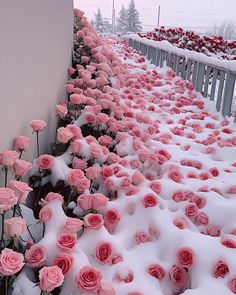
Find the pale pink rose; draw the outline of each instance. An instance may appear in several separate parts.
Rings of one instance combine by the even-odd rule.
[[[188,227],[187,221],[183,218],[175,218],[173,221],[174,225],[180,229],[184,229]]]
[[[52,201],[58,201],[62,203],[63,205],[64,201],[64,197],[61,194],[52,192],[51,192],[47,194],[45,198],[46,199],[41,199],[41,201],[40,205],[43,207],[45,206]]]
[[[69,252],[73,251],[76,245],[77,241],[77,236],[74,234],[67,233],[63,233],[58,236],[57,245],[60,249],[67,252],[67,251]]]
[[[70,131],[73,135],[73,140],[80,139],[83,137],[81,131],[81,129],[74,124],[68,124],[66,127],[66,129]]]
[[[98,295],[116,295],[116,291],[115,290],[112,286],[111,284],[105,283],[101,283],[99,290],[97,292]]]
[[[65,87],[67,93],[72,93],[74,90],[75,89],[73,84],[67,84]]]
[[[96,120],[96,115],[94,113],[90,112],[86,112],[85,117],[85,118],[86,123],[94,123]]]
[[[95,193],[92,195],[93,197],[92,201],[93,205],[92,209],[97,210],[103,210],[105,208],[109,201],[109,199],[102,194],[100,193]]]
[[[26,175],[31,169],[32,168],[32,164],[26,161],[20,159],[16,159],[15,163],[13,165],[13,170],[15,174],[15,175],[20,176],[21,176],[21,177]]]
[[[31,140],[29,137],[23,136],[17,136],[14,140],[14,146],[15,150],[27,150],[30,144]]]
[[[55,158],[53,156],[46,154],[39,156],[37,160],[36,159],[36,163],[39,169],[46,170],[51,170],[53,167],[55,162]]]
[[[52,266],[50,267],[43,267],[39,272],[39,283],[41,290],[48,292],[50,292],[54,290],[56,288],[62,285],[62,284],[64,280],[64,276],[61,269],[57,266]]]
[[[228,282],[228,286],[231,291],[235,294],[236,294],[236,276],[235,276]]]
[[[90,58],[87,56],[81,56],[81,59],[82,63],[87,64],[89,62]]]
[[[95,256],[98,261],[102,263],[108,263],[111,259],[113,250],[112,248],[112,244],[109,242],[100,242],[96,247],[96,252]]]
[[[96,230],[101,228],[103,226],[104,222],[103,218],[101,214],[95,214],[89,213],[91,214],[87,214],[84,219],[84,223],[85,227],[89,228],[90,229],[96,229]]]
[[[53,212],[51,208],[47,207],[43,207],[40,211],[39,214],[39,218],[41,223],[43,223],[51,221],[53,217]]]
[[[191,268],[195,263],[195,255],[194,250],[188,247],[182,247],[177,250],[176,257],[177,264],[181,266],[182,267],[187,268]]]
[[[103,157],[104,154],[103,153],[102,145],[101,147],[100,145],[95,143],[91,143],[90,146],[90,151],[92,155],[95,159],[99,159],[99,158]]]
[[[15,151],[8,150],[10,151],[5,151],[1,152],[1,164],[5,166],[12,166],[15,162],[18,157],[18,153]]]
[[[43,120],[34,120],[30,122],[30,125],[33,131],[34,132],[38,132],[43,130],[47,125]]]
[[[70,76],[74,75],[75,71],[76,71],[73,67],[69,67],[68,70],[68,72]]]
[[[102,275],[102,273],[94,268],[89,266],[84,266],[86,267],[81,268],[79,272],[76,276],[76,284],[78,288],[82,291],[90,292],[94,292],[98,291],[101,285]]]
[[[13,190],[9,188],[0,188],[0,214],[2,214],[6,211],[13,207],[13,206],[17,204],[17,200],[18,200]]]
[[[141,232],[137,232],[135,235],[135,240],[137,244],[145,243],[148,242],[152,241],[152,238],[150,234],[140,231]]]
[[[132,182],[134,186],[135,184],[135,186],[139,184],[146,179],[145,178],[142,174],[143,173],[140,173],[137,169],[137,172],[136,170],[132,176]]]
[[[27,230],[27,228],[26,223],[24,219],[20,217],[12,217],[14,218],[6,219],[4,222],[4,233],[8,236],[10,237],[19,236]]]
[[[68,184],[71,186],[75,186],[75,188],[78,184],[79,180],[80,180],[84,178],[84,172],[82,170],[78,169],[73,169],[69,172],[68,177]]]
[[[75,156],[72,162],[72,165],[73,169],[78,169],[85,170],[87,167],[87,161],[85,160],[79,159],[76,157]]]
[[[92,209],[93,205],[93,198],[92,194],[81,194],[77,199],[77,207],[78,205],[81,209],[86,210]]]
[[[47,253],[46,248],[42,245],[32,245],[27,251],[26,249],[25,255],[26,265],[33,268],[38,267],[36,268],[43,266],[45,263],[47,257]]]
[[[148,230],[149,233],[153,239],[158,239],[160,235],[160,231],[154,224],[150,224]]]
[[[113,208],[115,209],[110,209],[106,211],[105,216],[104,215],[105,226],[110,233],[111,233],[115,230],[114,229],[120,220],[121,216],[117,209]]]
[[[71,141],[70,148],[72,153],[75,154],[79,154],[81,151],[83,146],[81,141],[77,140],[76,140],[72,142]]]
[[[180,288],[184,287],[186,285],[188,277],[187,273],[185,269],[186,268],[178,267],[177,265],[173,265],[169,273],[169,277],[172,282],[177,286]]]
[[[151,194],[146,194],[143,199],[142,201],[143,205],[145,208],[152,207],[156,206],[158,204],[158,200],[156,196],[154,194],[150,193]]]
[[[118,282],[119,283],[131,283],[133,281],[134,277],[133,271],[129,269],[125,269],[125,270],[121,272],[122,271],[118,271],[115,275],[114,280]]]
[[[21,270],[24,265],[24,258],[23,254],[19,253],[7,248],[4,248],[1,253],[0,256],[0,274],[4,276],[12,276]]]
[[[73,265],[74,261],[74,257],[68,253],[60,253],[54,258],[53,263],[53,265],[55,265],[59,267],[62,271],[63,275],[66,275],[70,270]]]
[[[219,260],[221,261],[219,261],[213,266],[212,271],[212,276],[216,278],[220,278],[218,277],[224,278],[229,272],[229,268],[227,264],[228,263],[224,263],[226,262]]]
[[[56,113],[59,117],[63,118],[64,116],[65,118],[68,113],[68,110],[66,106],[59,104],[56,106]]]
[[[109,119],[109,116],[107,114],[103,113],[99,113],[96,117],[96,120],[97,124],[106,124]]]
[[[70,95],[70,101],[71,103],[76,105],[85,104],[86,102],[86,97],[84,95],[80,94],[74,94]]]
[[[69,232],[70,233],[75,234],[81,230],[83,223],[83,221],[79,219],[75,218],[72,218],[68,217],[65,222],[64,227],[65,231]]]
[[[111,137],[107,135],[102,135],[104,136],[100,136],[98,139],[99,143],[104,146],[109,146],[113,141],[112,137]]]
[[[17,201],[19,205],[20,204],[25,203],[27,197],[30,192],[34,190],[33,189],[29,187],[27,183],[19,181],[15,181],[13,180],[9,182],[7,186],[9,189],[13,190],[13,191],[15,195],[18,199]]]
[[[108,164],[118,163],[121,159],[119,156],[114,153],[109,153],[107,159]]]
[[[99,167],[93,166],[86,169],[86,175],[89,180],[92,180],[98,177],[100,172],[98,168]]]
[[[60,142],[65,144],[66,143],[71,140],[74,136],[72,132],[67,129],[69,128],[61,127],[59,129],[58,127],[57,134],[57,140]]]
[[[88,179],[85,177],[81,178],[83,179],[78,179],[77,183],[76,188],[79,192],[84,192],[85,190],[90,188],[90,183],[89,179]]]
[[[152,276],[156,278],[157,280],[161,281],[165,276],[165,270],[158,264],[153,264],[148,267],[147,272]]]
[[[107,178],[113,176],[114,172],[112,168],[108,166],[104,165],[103,165],[101,170],[103,178]]]

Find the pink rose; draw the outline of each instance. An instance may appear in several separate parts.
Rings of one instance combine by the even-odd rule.
[[[23,136],[17,136],[14,140],[14,146],[15,150],[27,150],[30,144],[31,140],[29,137]]]
[[[15,162],[18,157],[18,153],[15,151],[8,150],[10,151],[5,151],[1,152],[1,164],[5,166],[12,166]]]
[[[90,151],[92,155],[95,159],[99,159],[99,158],[103,157],[104,154],[103,153],[102,145],[101,147],[100,145],[95,143],[91,143],[90,146]]]
[[[83,223],[83,221],[79,219],[75,218],[72,218],[68,217],[65,222],[64,227],[65,231],[67,231],[72,234],[75,234],[81,230]]]
[[[44,265],[47,257],[47,253],[46,248],[42,245],[32,245],[27,251],[26,249],[25,255],[26,265],[30,267],[40,267]]]
[[[99,171],[98,167],[94,166],[87,168],[86,171],[86,175],[89,180],[92,180],[98,177],[99,175]]]
[[[226,247],[228,248],[235,249],[236,247],[236,242],[233,240],[229,238],[221,238],[221,244]]]
[[[19,236],[27,230],[26,223],[24,219],[20,217],[12,217],[14,218],[6,219],[4,222],[4,233],[8,236],[10,237]]]
[[[4,214],[4,212],[8,210],[13,207],[13,206],[17,204],[17,198],[13,190],[9,188],[0,188],[0,214]]]
[[[186,216],[190,218],[196,216],[198,212],[198,206],[197,208],[196,204],[188,204],[187,206],[186,204],[185,211]]]
[[[99,143],[104,146],[110,146],[108,145],[112,144],[113,140],[113,138],[107,135],[102,135],[104,136],[100,136],[98,139]]]
[[[183,177],[183,175],[176,169],[171,169],[173,170],[169,171],[169,173],[168,177],[174,181],[178,183],[180,183],[182,181]]]
[[[64,143],[64,144],[68,142],[74,137],[73,133],[69,130],[67,129],[69,128],[61,127],[59,129],[58,127],[57,134],[57,139],[59,142]]]
[[[115,227],[119,221],[121,217],[120,214],[117,209],[111,209],[107,210],[104,217],[105,225],[105,226],[109,232],[110,233],[112,233],[113,232]]]
[[[101,283],[99,290],[97,292],[98,295],[116,295],[116,291],[114,289],[111,284],[105,283]]]
[[[66,127],[66,129],[70,131],[73,135],[73,139],[75,140],[78,139],[82,139],[83,137],[81,131],[81,129],[74,124],[68,124]]]
[[[76,105],[85,104],[86,102],[86,98],[85,96],[81,94],[75,94],[77,93],[70,95],[70,101],[71,103]]]
[[[93,208],[91,209],[98,210],[103,210],[105,208],[109,201],[109,199],[102,194],[100,193],[95,193],[94,195],[93,193],[93,198],[92,203],[93,201]]]
[[[0,274],[4,276],[11,276],[15,274],[21,270],[24,265],[23,260],[24,262],[24,256],[20,253],[19,253],[7,248],[4,248],[1,253],[0,256]]]
[[[47,125],[44,121],[40,120],[34,120],[30,122],[30,125],[33,131],[34,132],[38,132],[43,130],[46,126]]]
[[[194,223],[198,225],[207,225],[209,221],[208,216],[205,214],[207,213],[201,212],[199,213],[195,216],[195,218]]]
[[[46,170],[51,170],[54,165],[55,161],[54,157],[50,155],[44,154],[46,155],[43,155],[39,156],[39,157],[36,161],[36,163],[39,169]]]
[[[91,214],[86,215],[84,219],[84,223],[85,227],[89,228],[90,229],[96,229],[96,230],[101,228],[103,226],[104,222],[103,218],[101,214],[95,214],[89,213]]]
[[[53,217],[53,212],[51,208],[47,207],[43,207],[40,211],[39,214],[39,218],[41,223],[43,223],[51,221]]]
[[[221,233],[221,228],[217,226],[211,225],[212,226],[208,226],[207,230],[207,234],[213,237],[219,237]]]
[[[82,291],[88,291],[86,292],[92,291],[94,292],[99,290],[101,283],[102,277],[102,273],[94,268],[89,266],[84,266],[86,267],[81,268],[79,272],[76,277],[76,284],[78,288]]]
[[[85,118],[86,123],[94,123],[96,120],[96,115],[94,113],[90,112],[86,112],[85,117]]]
[[[77,201],[77,205],[84,210],[94,209],[95,210],[102,210],[107,204],[109,200],[109,199],[102,194],[101,193],[98,193],[94,194],[83,194],[78,197]]]
[[[133,281],[134,277],[133,271],[129,269],[124,270],[126,271],[121,272],[117,272],[115,275],[115,281],[117,281],[119,283],[129,283]]]
[[[229,289],[235,294],[236,294],[236,277],[234,277],[229,281],[228,285]]]
[[[108,166],[104,165],[102,166],[102,170],[101,170],[103,178],[107,178],[113,176],[114,174],[114,172],[112,168]]]
[[[185,219],[181,218],[177,218],[173,220],[174,225],[180,229],[184,229],[188,227],[187,221]]]
[[[84,177],[84,172],[82,170],[78,169],[73,169],[69,172],[68,177],[68,184],[71,186],[75,186],[76,188],[79,182],[80,179],[81,181]]]
[[[67,233],[64,233],[60,234],[57,241],[57,245],[61,250],[70,252],[73,251],[76,245],[77,241],[77,236],[74,234]]]
[[[96,256],[95,256],[98,261],[102,263],[108,263],[112,256],[112,244],[109,242],[100,242],[96,247]]]
[[[67,253],[60,253],[55,257],[53,261],[53,265],[55,265],[59,267],[62,271],[63,275],[66,275],[70,270],[74,262],[74,257],[71,255]]]
[[[26,203],[25,202],[27,197],[30,192],[34,190],[28,186],[27,183],[26,183],[19,181],[15,181],[13,180],[9,182],[7,186],[9,189],[13,190],[15,195],[18,199],[18,204]]]
[[[85,170],[87,167],[87,161],[85,160],[79,159],[76,157],[74,157],[72,163],[73,170],[74,169],[78,169]]]
[[[223,279],[227,274],[228,272],[229,274],[229,269],[227,264],[223,261],[219,260],[221,261],[219,261],[213,266],[212,271],[212,276],[216,278],[222,277]]]
[[[186,271],[185,268],[179,267],[177,265],[173,265],[169,273],[169,277],[172,282],[177,286],[181,288],[185,286],[187,281],[188,276]]]
[[[71,141],[70,148],[72,153],[75,154],[79,154],[81,151],[83,146],[81,141],[80,140],[76,140],[72,142]]]
[[[85,177],[81,178],[83,179],[78,179],[77,183],[76,188],[79,192],[84,192],[85,190],[90,188],[90,181]]]
[[[68,113],[68,110],[66,106],[59,104],[56,106],[56,113],[59,117],[63,118],[64,116],[65,118]]]
[[[150,186],[153,191],[158,194],[159,194],[161,190],[161,186],[160,182],[156,181],[152,181]]]
[[[47,267],[43,267],[39,272],[39,282],[41,290],[48,292],[50,292],[54,290],[56,288],[62,285],[64,278],[64,276],[61,269],[57,266],[53,265],[55,266]]]
[[[172,197],[172,199],[176,202],[181,202],[186,200],[185,192],[180,190],[176,190],[178,191],[173,192]]]
[[[52,201],[58,201],[62,203],[63,205],[64,201],[64,197],[58,193],[51,192],[47,194],[45,198],[46,199],[41,199],[40,205],[43,207],[45,206]]]
[[[21,176],[21,177],[26,175],[31,169],[32,168],[32,164],[26,161],[20,159],[16,159],[15,163],[13,165],[13,170],[15,174],[15,175],[20,176]]]
[[[153,264],[149,266],[147,270],[147,271],[150,275],[154,277],[160,281],[165,277],[165,271],[160,265],[156,264]]]
[[[135,240],[137,244],[139,244],[148,242],[152,241],[152,237],[147,233],[143,232],[137,232],[135,235]]]
[[[156,196],[155,195],[150,193],[150,194],[145,195],[142,201],[144,207],[146,208],[150,207],[154,207],[158,204],[158,200]]]
[[[176,257],[177,263],[182,267],[186,268],[190,268],[194,265],[195,261],[195,256],[194,252],[191,248],[187,247],[182,247],[177,250]]]

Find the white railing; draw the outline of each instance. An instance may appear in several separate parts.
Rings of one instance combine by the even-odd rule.
[[[196,91],[200,92],[205,97],[209,97],[211,101],[215,101],[217,111],[221,111],[223,116],[232,116],[235,111],[234,91],[236,78],[236,71],[233,71],[225,66],[216,65],[211,61],[210,63],[178,53],[174,49],[173,51],[160,48],[156,44],[155,46],[147,44],[141,40],[137,40],[136,38],[128,37],[128,41],[129,45],[138,51],[144,56],[146,56],[154,64],[161,67],[165,64],[173,69],[176,74],[177,75],[192,82],[195,86]]]

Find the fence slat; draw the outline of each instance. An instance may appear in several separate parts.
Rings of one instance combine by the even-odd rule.
[[[192,61],[189,59],[188,58],[187,67],[186,79],[190,81],[190,79],[192,71]]]
[[[196,84],[197,72],[198,66],[198,62],[195,62],[194,60],[193,65],[193,70],[191,82],[195,84]]]
[[[210,100],[214,100],[215,96],[216,83],[218,74],[218,69],[216,68],[214,68],[213,73],[212,84],[211,89]]]
[[[159,66],[160,64],[160,49],[156,48],[156,65]]]
[[[230,73],[232,72],[227,72],[226,82],[224,94],[223,105],[222,110],[222,114],[223,116],[227,116],[231,114],[232,99],[234,91],[236,76],[236,74]]]
[[[176,71],[175,70],[176,75],[179,75],[180,69],[180,56],[177,56],[177,60]]]
[[[208,96],[208,91],[210,78],[211,68],[210,66],[207,66],[206,73],[205,77],[204,86],[203,96],[206,97]]]
[[[226,72],[225,72],[221,70],[220,75],[220,80],[218,92],[216,106],[217,111],[220,111],[221,108],[222,98],[223,91],[225,79]]]
[[[182,63],[181,67],[180,76],[184,79],[186,79],[186,58],[184,57],[182,57]]]
[[[196,91],[201,92],[202,94],[202,90],[204,79],[205,69],[205,65],[201,63],[198,63],[197,75],[196,82]]]

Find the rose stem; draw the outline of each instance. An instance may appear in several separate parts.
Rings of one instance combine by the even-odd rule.
[[[6,166],[4,167],[5,171],[5,188],[7,185],[7,181],[8,171],[8,167]]]
[[[1,239],[0,243],[1,241],[0,248],[0,252],[2,249],[2,245],[6,246],[5,245],[4,238],[4,213],[2,214],[1,215],[2,228],[1,235]]]
[[[37,150],[38,158],[40,156],[39,145],[39,131],[36,131],[37,145]]]

